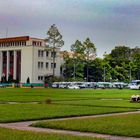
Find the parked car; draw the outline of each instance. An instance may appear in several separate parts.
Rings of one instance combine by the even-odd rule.
[[[79,86],[75,85],[68,85],[68,89],[79,89]]]
[[[5,85],[1,84],[0,83],[0,88],[2,88],[7,87]]]
[[[139,89],[140,91],[140,80],[132,80],[129,86],[130,89]]]

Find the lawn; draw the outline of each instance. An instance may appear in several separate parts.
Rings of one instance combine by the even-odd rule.
[[[135,110],[139,108],[140,108],[140,104],[134,104],[129,102],[129,99],[132,94],[137,93],[138,95],[138,91],[128,90],[79,90],[57,89],[23,89],[18,88],[14,89],[10,89],[4,88],[6,89],[0,89],[0,103],[1,101],[0,108],[0,122],[7,122],[20,121],[33,120],[42,119],[55,118],[62,117],[77,116],[88,115],[101,114],[108,113],[121,112]],[[51,104],[46,104],[43,102],[47,99],[51,100]],[[17,102],[17,104],[8,104],[8,102]],[[122,100],[113,100],[115,99],[124,99]],[[33,102],[38,102],[35,104],[31,103]],[[25,102],[27,104],[22,104]],[[106,99],[107,100],[102,100],[102,99]]]
[[[83,106],[87,106],[102,107],[109,107],[113,108],[111,107],[118,108],[124,108],[139,109],[140,107],[140,103],[130,103],[130,100],[125,100],[109,99],[102,99],[104,100],[100,99],[88,99],[80,100],[81,99],[72,101],[74,100],[68,101],[56,101],[55,103],[59,104],[63,104],[64,106],[64,104],[69,105],[75,105],[79,106],[79,105]]]
[[[91,115],[112,113],[119,112],[133,111],[139,109],[140,109],[140,103],[129,103],[130,97],[134,94],[139,94],[139,90],[120,90],[116,89],[110,90],[107,89],[103,90],[80,90],[58,89],[38,89],[32,88],[34,89],[26,88],[28,89],[14,88],[16,89],[0,88],[0,123],[9,122],[23,121],[34,120],[41,120],[46,119],[66,117],[77,116]],[[0,138],[4,140],[19,140],[17,139],[26,140],[24,139],[32,140],[36,138],[39,140],[51,139],[60,140],[68,139],[71,140],[84,140],[92,138],[85,138],[69,136],[58,135],[50,134],[27,132],[12,130],[0,128]],[[85,131],[84,129],[88,130],[88,131],[94,131],[93,127],[91,130],[90,130],[88,126],[88,122],[92,123],[93,120],[85,120],[84,123],[79,120],[80,123],[83,124],[83,130],[81,126],[76,122],[70,121],[71,124],[69,129],[73,129],[73,124],[75,130],[79,130],[78,124],[81,128],[80,131]],[[126,135],[123,130],[120,130],[118,134],[114,129],[103,131],[96,129],[95,125],[95,132],[102,133],[108,133],[109,130],[111,134],[122,135]],[[107,125],[112,124],[113,120],[109,117]],[[62,127],[64,129],[68,129],[64,127],[66,126],[61,126],[62,123],[58,122],[58,127]],[[100,125],[102,129],[103,122],[107,123],[107,121],[102,121]],[[137,135],[137,126],[135,136],[139,136],[139,132]],[[46,100],[50,100],[50,104],[46,103]],[[57,127],[52,125],[51,123],[49,127]],[[130,123],[132,123],[132,119],[129,119]],[[137,117],[133,119],[139,120]],[[140,122],[134,122],[138,124]],[[44,127],[46,127],[46,123],[45,125]],[[116,119],[119,120],[121,119]]]
[[[0,139],[3,140],[104,140],[100,138],[92,138],[86,137],[74,136],[68,135],[56,134],[52,133],[52,134],[47,133],[33,132],[21,131],[8,129],[2,128],[0,128]]]
[[[124,99],[129,100],[132,95],[135,94],[140,94],[139,91],[140,90],[120,90],[116,89],[110,90],[104,89],[106,90],[78,90],[60,89],[34,89],[26,88],[20,89],[22,88],[10,89],[4,88],[3,90],[1,87],[0,92],[0,102],[4,101],[4,102],[8,101],[29,102],[37,101],[40,102],[44,101],[46,98],[50,98],[55,101],[64,101],[68,100],[93,99]]]
[[[119,108],[103,107],[85,106],[63,105],[49,104],[0,104],[0,122],[13,122],[18,121],[37,120],[54,118],[66,117],[75,116],[89,115],[100,114],[108,113],[119,112],[129,111],[132,109],[126,108]]]
[[[127,115],[122,115],[116,116],[102,117],[94,118],[78,119],[72,120],[74,119],[64,120],[54,121],[40,122],[36,124],[32,125],[37,127],[41,127],[45,128],[45,127],[49,128],[62,129],[78,131],[87,132],[91,132],[107,134],[123,136],[139,137],[140,139],[140,114],[131,114]]]

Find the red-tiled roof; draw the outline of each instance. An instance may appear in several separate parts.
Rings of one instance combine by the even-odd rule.
[[[28,36],[19,36],[21,37],[16,37],[4,38],[0,38],[0,43],[3,43],[17,41],[28,41],[30,37]]]

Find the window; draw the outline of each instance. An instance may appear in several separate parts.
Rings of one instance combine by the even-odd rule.
[[[38,62],[38,68],[40,69],[41,68],[42,70],[43,66],[43,62]]]
[[[26,46],[26,42],[24,42],[26,41],[22,42],[22,46]]]
[[[43,68],[43,62],[41,62],[41,68]]]
[[[38,50],[38,57],[40,57],[40,50]]]
[[[32,43],[33,46],[36,46],[36,42],[34,40]]]
[[[40,62],[38,62],[38,68],[40,68]]]
[[[18,46],[18,42],[15,42],[15,46]]]
[[[11,42],[11,46],[14,46],[14,42]]]
[[[43,57],[44,53],[44,51],[41,51],[41,57]]]
[[[51,63],[51,67],[53,70],[53,65],[55,69],[56,67],[56,63]]]
[[[51,63],[51,68],[53,68],[53,63]]]
[[[54,68],[56,68],[56,63],[54,63]]]
[[[46,51],[46,57],[50,56],[49,55],[49,51]]]
[[[51,52],[51,57],[56,57],[56,52]]]
[[[37,41],[33,41],[32,44],[34,46],[41,46],[42,44],[42,42]]]
[[[38,80],[40,80],[40,76],[38,76]]]
[[[9,43],[6,43],[7,48],[9,45],[10,47]]]
[[[38,80],[41,81],[43,80],[43,76],[38,76]]]
[[[44,55],[44,51],[42,50],[38,50],[38,57],[43,57]]]
[[[50,63],[46,62],[46,68],[48,68],[49,64]]]
[[[43,76],[41,76],[41,80],[43,80]]]

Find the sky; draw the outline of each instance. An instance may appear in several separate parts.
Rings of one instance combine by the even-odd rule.
[[[88,36],[93,43],[94,43],[97,49],[97,56],[102,57],[105,52],[110,53],[112,49],[116,46],[121,45],[125,45],[129,47],[133,47],[140,46],[140,0],[0,0],[0,38],[5,38],[7,33],[7,37],[23,36],[28,35],[32,37],[41,38],[47,38],[47,32],[52,24],[56,24],[58,29],[63,36],[63,40],[65,41],[64,47],[63,45],[62,50],[70,50],[71,45],[74,44],[77,39],[81,41],[81,42],[85,41]]]

